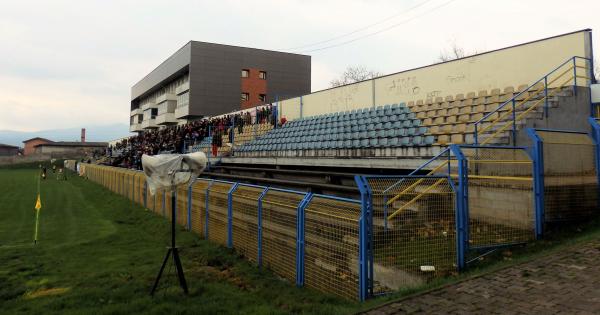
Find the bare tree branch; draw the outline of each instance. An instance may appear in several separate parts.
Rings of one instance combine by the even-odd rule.
[[[330,86],[335,87],[344,85],[365,80],[371,79],[382,75],[377,71],[371,70],[367,70],[366,66],[348,66],[339,78],[334,79],[330,81]]]
[[[462,58],[479,53],[479,51],[475,50],[471,52],[468,53],[454,41],[455,42],[452,42],[449,52],[448,50],[441,51],[437,61],[445,62],[448,61]]]

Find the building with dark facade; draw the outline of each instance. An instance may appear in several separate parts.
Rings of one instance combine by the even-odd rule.
[[[169,125],[180,124],[206,116],[212,116],[273,102],[278,98],[289,98],[310,93],[311,79],[311,56],[202,42],[190,41],[132,87],[131,94],[130,131],[141,131]]]
[[[14,156],[18,154],[19,152],[19,147],[5,144],[0,143],[0,156]]]

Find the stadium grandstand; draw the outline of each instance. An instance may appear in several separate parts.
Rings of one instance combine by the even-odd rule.
[[[110,166],[85,165],[87,176],[210,240],[235,249],[259,265],[265,265],[290,282],[358,300],[412,287],[465,269],[480,256],[500,248],[539,239],[554,225],[598,215],[599,203],[599,153],[600,127],[598,120],[599,89],[594,76],[591,30],[583,30],[548,38],[273,102],[267,105],[140,133],[109,148]],[[121,168],[139,170],[141,154],[177,153],[203,151],[210,157],[210,167],[192,184],[177,191],[177,218],[169,218],[168,191],[149,195],[141,173]]]

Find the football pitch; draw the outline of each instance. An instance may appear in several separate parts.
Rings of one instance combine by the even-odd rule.
[[[180,230],[178,236],[183,265],[190,292],[187,297],[180,291],[173,268],[167,268],[156,296],[151,298],[149,293],[169,241],[169,223],[162,218],[96,184],[68,173],[66,181],[57,179],[49,168],[47,180],[39,180],[41,200],[38,243],[34,246],[35,206],[38,188],[39,168],[33,167],[18,169],[0,169],[0,313],[51,314],[281,314],[295,313],[316,314],[342,314],[353,313],[366,305],[325,295],[306,288],[302,289],[282,280],[267,270],[261,270],[230,250],[201,239],[192,233]]]

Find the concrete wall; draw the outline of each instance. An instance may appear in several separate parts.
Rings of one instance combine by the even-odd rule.
[[[30,154],[32,155],[24,156],[16,156],[4,157],[0,157],[0,165],[11,165],[18,164],[35,162],[42,161],[47,161],[54,157],[51,155],[42,155]]]
[[[533,83],[572,56],[591,57],[590,30],[586,30],[488,52],[453,61],[431,65],[341,87],[324,90],[303,96],[302,116],[309,116],[387,104],[414,101],[476,91],[498,88],[502,89],[509,86],[516,87],[520,85]],[[285,116],[288,120],[300,117],[300,112],[297,106],[299,102],[297,98],[280,102],[280,114]],[[588,83],[581,79],[577,85],[584,85]]]

